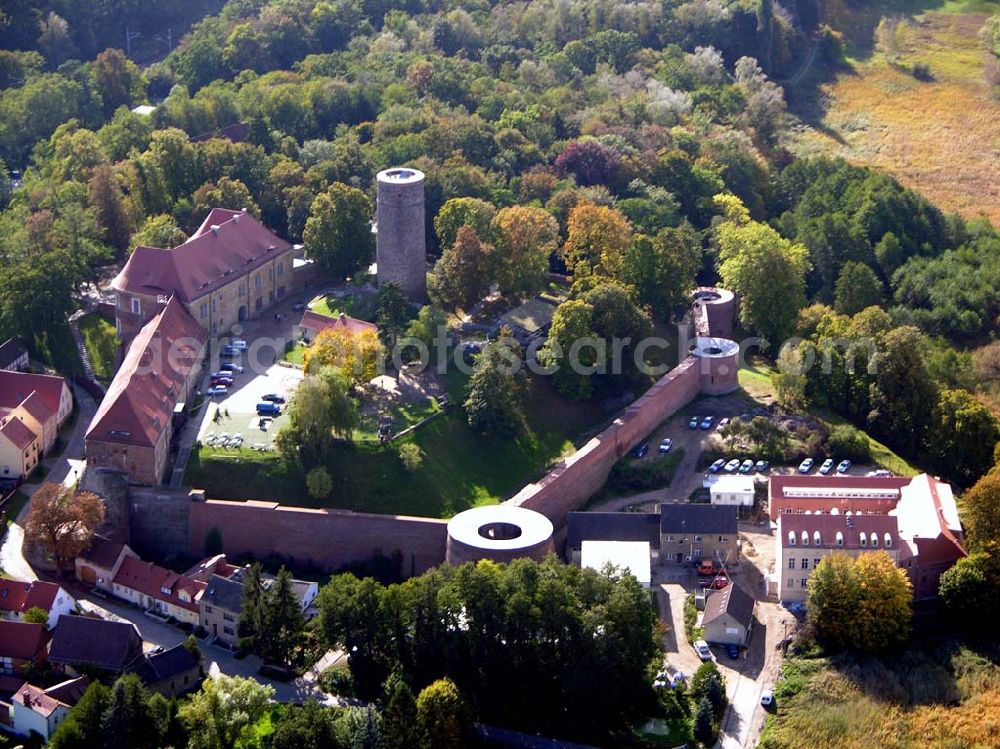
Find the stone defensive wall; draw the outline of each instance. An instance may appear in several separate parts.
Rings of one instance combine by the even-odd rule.
[[[282,506],[274,502],[207,500],[193,491],[191,500],[188,544],[192,555],[202,555],[206,536],[212,528],[217,528],[221,534],[223,551],[228,554],[250,553],[259,558],[276,554],[325,569],[335,570],[353,562],[362,562],[380,554],[389,556],[398,551],[402,556],[402,573],[406,576],[416,575],[444,562],[447,536],[447,520]]]

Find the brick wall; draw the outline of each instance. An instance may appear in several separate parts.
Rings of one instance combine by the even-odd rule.
[[[614,463],[643,439],[663,421],[696,398],[700,392],[700,360],[688,356],[677,368],[670,371],[634,402],[606,429],[570,456],[560,461],[559,465],[539,481],[525,486],[510,502],[545,514],[557,528],[563,525],[569,512],[577,509],[603,485]]]
[[[272,502],[250,501],[196,500],[190,502],[190,528],[187,547],[194,556],[202,554],[206,535],[214,526],[221,532],[223,551],[227,554],[253,553],[258,559],[273,553],[333,570],[352,562],[364,561],[379,553],[389,555],[398,550],[403,555],[402,570],[404,575],[418,574],[444,562],[448,523],[444,520],[282,506]]]

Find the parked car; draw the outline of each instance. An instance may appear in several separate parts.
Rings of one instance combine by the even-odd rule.
[[[802,474],[806,474],[810,472],[814,464],[814,458],[808,457],[801,462],[798,468],[798,472]]]
[[[717,428],[720,431],[726,427],[731,421],[729,417],[723,417],[719,422]]]
[[[730,583],[729,579],[720,573],[720,574],[710,579],[705,579],[699,580],[699,586],[708,589],[720,590],[728,586]]]
[[[739,647],[733,644],[727,645],[727,652],[728,656],[732,659],[738,659],[739,655]]]
[[[239,351],[246,351],[248,347],[247,341],[240,339],[233,339],[229,345],[233,348]]]
[[[226,370],[221,370],[211,374],[211,379],[226,379],[232,381],[234,378],[234,373],[230,371]]]
[[[672,447],[672,440],[669,438],[665,438],[661,440],[659,445],[658,452],[662,454],[668,453]]]
[[[670,679],[670,685],[672,689],[676,689],[685,683],[686,677],[683,672],[677,671],[672,676]]]
[[[280,415],[281,411],[280,407],[276,404],[268,401],[258,402],[256,406],[256,411],[259,416],[276,416]]]
[[[712,425],[714,421],[714,416],[707,416],[700,422],[701,429],[706,430],[711,429]]]
[[[229,358],[237,356],[240,354],[240,350],[233,347],[229,345],[225,345],[220,348],[219,355],[224,358]]]
[[[765,460],[758,460],[755,465],[756,472],[761,473],[766,472],[769,468],[769,462]]]
[[[725,465],[726,461],[722,457],[712,463],[709,467],[709,472],[714,474],[719,472]]]
[[[885,469],[878,469],[873,472],[870,475],[877,477],[893,477],[893,472],[889,470]]]
[[[819,470],[820,474],[826,475],[830,473],[834,466],[834,462],[832,458],[829,458],[824,461]]]
[[[740,466],[740,460],[735,458],[725,464],[724,468],[725,472],[730,473],[736,472]]]
[[[774,700],[773,690],[769,689],[765,689],[762,693],[761,698],[761,705],[765,707],[769,707],[773,704]]]
[[[845,459],[838,464],[836,471],[839,474],[846,474],[850,469],[853,463],[849,460]]]
[[[228,387],[221,385],[215,385],[207,389],[206,394],[209,396],[222,396],[228,394]]]
[[[292,308],[294,312],[299,312],[304,311],[306,306],[304,301],[299,301],[294,304]]]
[[[210,381],[210,386],[220,386],[228,388],[233,386],[234,382],[233,382],[232,378],[224,377],[212,377]]]
[[[236,374],[242,374],[244,370],[243,366],[230,362],[220,364],[220,370],[230,372]]]
[[[711,651],[706,641],[702,640],[698,640],[694,642],[694,647],[700,659],[704,661],[711,660],[712,656]]]
[[[754,467],[754,462],[752,458],[748,458],[744,460],[739,469],[740,474],[748,474],[752,472]]]
[[[271,393],[261,396],[261,401],[266,401],[277,404],[283,404],[286,402],[284,397],[278,394]]]
[[[640,459],[645,457],[649,450],[649,443],[642,443],[632,450],[632,456]]]
[[[692,416],[689,422],[689,429],[693,430],[698,428],[699,422],[699,416]]]
[[[697,570],[699,575],[713,575],[717,570],[713,560],[702,560],[698,565]]]

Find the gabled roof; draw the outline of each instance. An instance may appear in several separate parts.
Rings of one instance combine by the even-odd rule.
[[[654,548],[660,548],[659,530],[660,526],[659,514],[653,513],[604,512],[570,512],[568,518],[567,547],[572,550],[582,549],[582,542],[586,540],[607,541],[647,541]]]
[[[891,541],[890,549],[899,547],[900,535],[896,516],[877,514],[832,514],[784,513],[779,516],[778,527],[780,542],[784,548],[801,547],[836,549],[867,549],[878,550],[886,548],[886,536]],[[870,543],[873,536],[877,539],[877,546]],[[790,542],[790,534],[794,535],[795,543]],[[814,543],[818,532],[820,544]],[[862,535],[865,541],[862,545]]]
[[[899,535],[914,547],[922,541],[937,540],[941,547],[934,550],[934,555],[943,559],[957,559],[966,555],[963,543],[963,533],[954,496],[950,485],[926,474],[920,474],[902,489],[900,501],[890,514],[898,518]]]
[[[716,505],[679,502],[660,504],[660,533],[728,534],[733,535],[737,533],[737,507],[732,505]]]
[[[134,557],[127,557],[123,561],[113,581],[115,585],[119,585],[144,594],[152,598],[193,611],[199,611],[195,598],[204,589],[205,584],[149,562],[143,561]],[[188,601],[181,600],[181,592],[187,593]]]
[[[70,709],[79,701],[90,682],[86,676],[68,680],[44,690],[39,687],[27,683],[23,684],[14,696],[11,702],[28,707],[33,711],[47,718],[60,706]]]
[[[175,406],[180,398],[191,369],[198,364],[208,334],[174,296],[161,312],[144,326],[133,340],[118,371],[88,428],[87,439],[151,447],[155,446],[164,430],[169,426]]]
[[[38,437],[33,431],[17,418],[8,416],[0,424],[0,433],[8,440],[20,449],[23,450],[30,446]]]
[[[142,655],[142,639],[133,623],[110,621],[80,616],[62,615],[53,632],[48,661],[59,664],[88,665],[109,671],[121,672]]]
[[[226,209],[213,208],[197,232],[173,250],[140,246],[135,249],[124,267],[111,284],[115,290],[150,296],[176,295],[181,301],[189,303],[264,264],[281,252],[289,250],[292,245],[271,232],[248,213]]]
[[[43,424],[58,413],[49,408],[44,399],[38,391],[34,391],[22,402],[21,407],[34,418],[38,421]]]
[[[342,314],[336,317],[324,315],[308,310],[306,310],[300,322],[300,327],[314,331],[318,333],[328,329],[344,328],[351,333],[360,333],[366,331],[377,331],[377,325]]]
[[[43,651],[49,640],[49,634],[44,625],[39,624],[0,620],[0,657],[7,657],[18,660],[30,661],[35,659],[38,654]]]
[[[201,597],[201,603],[211,605],[239,615],[242,610],[242,600],[243,586],[240,582],[217,575],[213,575],[209,578],[207,586]]]
[[[52,413],[58,413],[63,389],[66,385],[63,377],[4,370],[0,370],[0,406],[11,409],[15,408],[28,398],[36,390]]]
[[[49,613],[61,586],[52,583],[40,581],[27,582],[8,579],[0,579],[0,610],[23,614],[33,607],[38,607]]]
[[[18,338],[11,338],[0,344],[0,369],[6,368],[27,354],[27,350],[23,343]]]
[[[749,627],[752,621],[755,604],[755,599],[738,585],[733,583],[724,588],[709,594],[705,604],[703,619],[703,625],[707,625],[723,615],[728,614],[745,627]]]
[[[182,675],[200,666],[200,660],[181,643],[173,647],[162,652],[148,655],[129,670],[137,674],[148,687],[177,676]]]
[[[110,570],[114,565],[123,551],[127,546],[123,543],[99,538],[95,538],[90,547],[87,551],[78,556],[91,564],[102,569]]]

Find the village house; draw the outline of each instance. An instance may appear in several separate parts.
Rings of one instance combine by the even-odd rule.
[[[182,643],[158,653],[151,653],[131,669],[143,682],[150,691],[157,692],[169,698],[183,694],[199,687],[202,681],[202,671],[199,658]]]
[[[0,370],[0,478],[20,479],[30,475],[44,455],[54,447],[60,428],[72,412],[73,400],[71,392],[64,379],[60,377],[5,370]]]
[[[756,604],[754,597],[748,593],[736,582],[719,590],[708,592],[702,622],[705,640],[710,643],[728,645],[746,646],[750,636]]]
[[[51,639],[45,625],[24,622],[0,620],[0,674],[20,674],[23,668],[32,664],[40,667],[46,662],[46,647]]]
[[[113,580],[112,591],[114,595],[149,611],[195,626],[199,624],[199,610],[198,601],[205,587],[205,583],[133,557],[126,557],[121,563]]]
[[[45,689],[26,683],[14,694],[11,701],[10,712],[12,720],[11,730],[16,736],[28,737],[37,733],[46,743],[83,695],[90,682],[87,677],[79,677],[64,681]]]
[[[122,470],[135,484],[156,485],[161,483],[167,462],[173,429],[173,415],[177,405],[189,403],[195,391],[201,371],[207,335],[177,298],[171,298],[146,324],[136,336],[87,430],[85,448],[88,465]]]
[[[70,676],[79,675],[78,669],[98,669],[112,675],[119,675],[140,662],[143,657],[141,637],[134,624],[128,622],[110,621],[81,616],[61,616],[53,633],[48,658],[49,662],[62,668],[63,672]]]
[[[167,298],[177,298],[202,328],[213,336],[224,334],[236,323],[257,317],[267,308],[286,296],[292,288],[294,247],[268,230],[255,218],[244,211],[213,208],[198,229],[187,241],[172,249],[138,246],[112,284],[116,298],[116,327],[121,340],[128,342],[155,316]]]
[[[582,565],[582,549],[585,541],[611,542],[645,542],[649,545],[650,564],[656,564],[659,558],[660,544],[660,513],[596,512],[571,512],[568,516],[566,554],[568,561],[578,565]]]
[[[134,558],[138,559],[138,555],[124,543],[98,538],[93,541],[89,549],[75,559],[75,576],[78,581],[95,587],[108,593],[113,593],[113,580],[125,558]]]
[[[28,370],[29,366],[29,355],[27,349],[19,338],[10,338],[0,345],[0,370],[17,371],[23,372]]]
[[[740,507],[753,507],[755,497],[755,480],[753,476],[743,475],[725,475],[712,477],[709,485],[710,501],[711,505],[732,505]]]
[[[679,502],[660,504],[660,558],[663,562],[690,563],[709,559],[721,563],[734,563],[739,561],[739,549],[737,529],[737,508],[733,506]]]
[[[48,614],[47,627],[53,628],[61,615],[71,613],[76,607],[76,602],[60,585],[42,581],[25,582],[2,578],[0,582],[0,619],[11,621],[24,621],[24,616],[31,608],[39,608]]]

